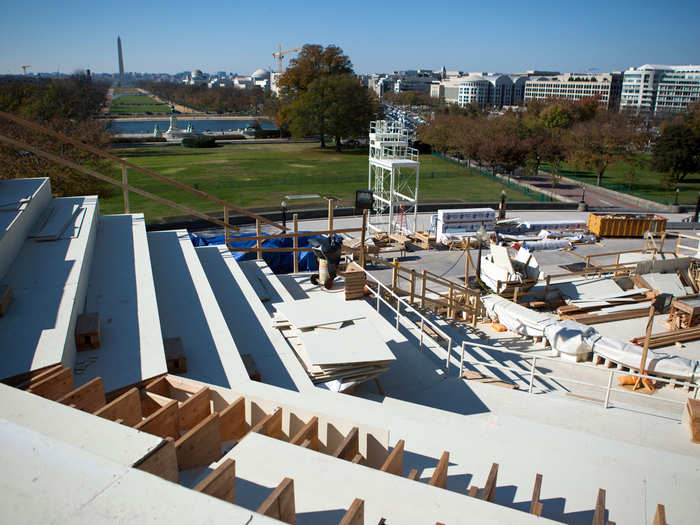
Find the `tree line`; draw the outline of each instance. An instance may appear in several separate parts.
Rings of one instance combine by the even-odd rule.
[[[141,87],[165,100],[175,102],[202,112],[219,114],[228,113],[239,113],[274,116],[278,109],[278,102],[274,95],[257,86],[249,89],[243,89],[232,86],[217,86],[210,88],[205,85],[195,86],[172,82],[146,82],[141,84]]]
[[[697,148],[700,143],[699,104],[692,105],[686,114],[662,125],[658,138],[646,130],[641,120],[601,108],[596,97],[577,101],[557,100],[533,101],[528,104],[526,111],[519,113],[509,111],[496,115],[468,108],[461,110],[450,109],[436,114],[433,120],[419,129],[419,139],[440,152],[453,154],[509,174],[520,168],[526,175],[538,174],[544,162],[549,166],[553,184],[557,182],[563,162],[594,171],[599,186],[608,169],[617,162],[629,161],[631,177],[645,164],[666,174],[678,183],[689,173],[699,170]],[[685,140],[688,153],[680,156],[687,162],[679,162],[678,145]],[[692,143],[697,149],[692,153]],[[696,132],[689,131],[694,125]]]
[[[89,75],[77,73],[68,78],[54,79],[32,79],[14,78],[0,81],[0,111],[12,113],[79,140],[87,144],[103,148],[108,146],[110,138],[104,127],[104,122],[95,118],[104,104],[109,86],[107,83],[93,81]],[[0,143],[0,163],[3,167],[0,178],[5,179],[49,176],[51,180],[53,195],[58,196],[97,194],[104,197],[111,195],[114,191],[111,185],[39,157],[28,151],[19,149]],[[97,156],[80,150],[70,145],[62,144],[45,134],[28,130],[4,118],[0,118],[0,134],[22,141],[71,161],[104,173],[107,163]]]

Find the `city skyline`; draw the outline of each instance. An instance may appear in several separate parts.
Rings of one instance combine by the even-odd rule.
[[[286,49],[312,43],[339,45],[351,59],[358,74],[420,68],[439,69],[444,65],[451,70],[515,72],[536,69],[569,72],[605,72],[648,64],[700,64],[700,34],[696,29],[700,8],[696,2],[682,1],[646,6],[624,0],[613,5],[597,0],[581,5],[565,6],[560,2],[540,1],[526,6],[521,2],[503,2],[496,13],[484,6],[445,1],[439,10],[426,11],[424,3],[406,2],[397,6],[378,6],[362,2],[342,8],[309,1],[302,8],[274,2],[265,6],[215,4],[193,13],[191,4],[175,1],[165,7],[125,1],[117,6],[96,5],[80,0],[64,6],[28,0],[7,5],[0,27],[0,74],[20,74],[22,65],[31,64],[31,72],[68,72],[88,68],[97,73],[116,73],[119,69],[114,50],[117,36],[121,34],[126,72],[174,73],[196,69],[209,72],[228,71],[246,74],[258,68],[276,69],[272,53],[280,43]],[[139,16],[124,17],[131,10]]]

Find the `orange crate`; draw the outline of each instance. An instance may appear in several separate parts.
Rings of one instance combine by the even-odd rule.
[[[659,215],[653,214],[601,214],[589,213],[588,229],[597,236],[608,237],[643,237],[647,231],[658,233],[665,231],[667,219]]]

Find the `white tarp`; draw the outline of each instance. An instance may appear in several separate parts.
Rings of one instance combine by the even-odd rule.
[[[598,333],[593,327],[569,320],[555,322],[547,325],[544,329],[544,334],[551,346],[553,350],[569,355],[584,355],[591,352],[590,346],[586,341],[586,336],[591,336]]]
[[[495,294],[491,294],[483,298],[483,303],[490,318],[495,320],[507,327],[511,331],[526,336],[542,337],[544,328],[548,323],[555,322],[553,318],[545,314],[536,312],[527,308],[514,303]]]

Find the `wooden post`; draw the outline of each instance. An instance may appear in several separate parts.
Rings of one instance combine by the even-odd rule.
[[[330,198],[328,200],[328,224],[329,236],[333,236],[333,232],[334,204],[334,199]]]
[[[681,237],[679,233],[677,237],[677,242],[675,250],[675,255],[678,256],[679,254],[680,249]]]
[[[292,478],[284,478],[274,491],[270,494],[257,510],[258,513],[292,525],[296,523],[295,501],[294,492],[294,484]]]
[[[122,176],[124,209],[124,213],[126,214],[130,213],[129,198],[129,192],[126,186],[128,185],[128,181],[127,166],[122,164]]]
[[[515,286],[513,298],[513,302],[516,304],[518,304],[518,297],[520,288]]]
[[[229,247],[229,237],[230,233],[229,224],[229,211],[227,207],[224,207],[224,215],[223,219],[225,223],[225,245],[228,249]]]
[[[261,229],[261,223],[259,219],[256,219],[256,234],[258,238],[256,244],[256,248],[258,248],[257,253],[257,259],[260,260],[262,259],[262,253],[260,250],[261,246],[262,248]]]
[[[299,273],[299,261],[298,263],[299,256],[299,252],[295,251],[298,247],[298,238],[296,234],[298,233],[298,214],[294,213],[293,216],[293,233],[295,234],[293,238],[293,246],[294,250],[293,255],[293,270],[294,274]]]
[[[396,258],[394,258],[392,264],[393,268],[392,275],[392,290],[395,294],[396,292],[397,285],[398,279],[398,263]]]
[[[650,306],[649,312],[645,335],[644,343],[642,353],[640,367],[640,374],[643,375],[645,374],[645,370],[646,360],[649,344],[650,337],[653,325],[653,319],[655,315],[655,303]],[[633,389],[635,390],[643,385],[643,378],[637,378]]]
[[[448,313],[447,317],[450,319],[454,318],[455,314],[454,301],[454,285],[450,282],[449,289],[448,309]]]
[[[426,271],[424,268],[421,275],[422,279],[421,286],[421,300],[420,304],[421,308],[424,308],[425,306],[426,283]]]
[[[361,236],[361,242],[360,246],[361,250],[360,255],[360,264],[364,269],[365,265],[365,252],[366,248],[365,246],[366,238],[366,234],[368,215],[368,211],[366,208],[363,212],[363,216]]]
[[[465,249],[465,273],[464,284],[465,288],[468,288],[469,284],[470,259],[470,241],[467,241]]]
[[[666,519],[665,516],[665,509],[664,505],[660,504],[657,504],[657,507],[653,523],[653,525],[667,525]]]
[[[411,268],[410,272],[411,278],[410,276],[409,293],[409,302],[412,306],[414,301],[415,295],[415,270]]]
[[[585,269],[587,270],[589,268],[590,264],[590,256],[586,256],[585,260],[586,264]]]
[[[475,329],[477,325],[477,317],[478,313],[479,303],[480,300],[478,295],[474,295],[474,299],[472,317],[472,325]]]

